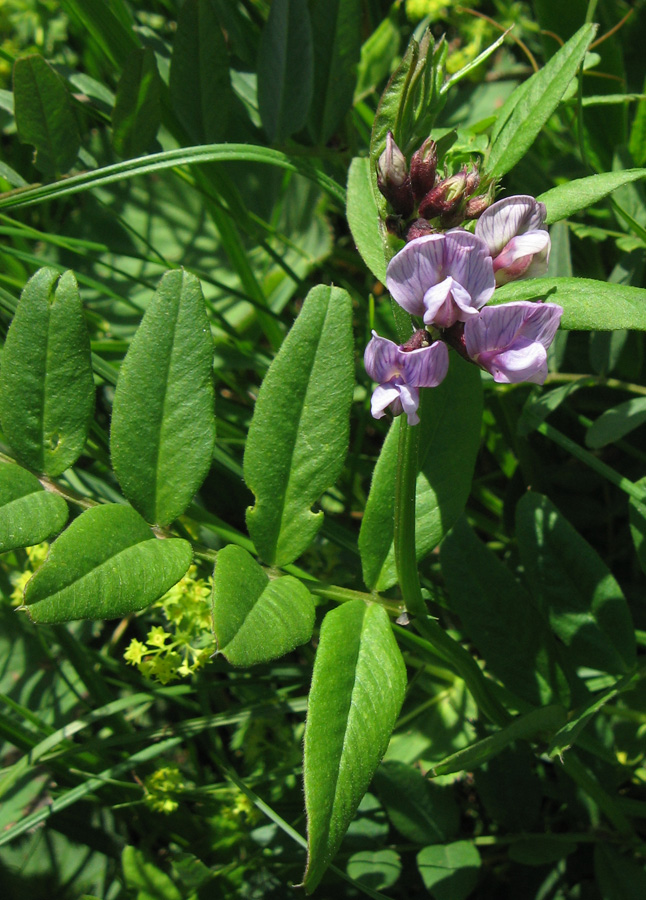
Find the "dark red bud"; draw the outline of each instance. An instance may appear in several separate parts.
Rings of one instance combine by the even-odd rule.
[[[377,182],[379,190],[397,214],[405,218],[411,215],[414,205],[414,199],[405,157],[395,142],[392,133],[388,132],[386,142],[386,146],[377,163]]]
[[[430,224],[426,219],[418,218],[410,225],[406,233],[406,241],[408,242],[422,236],[437,233],[437,229],[430,225]]]
[[[409,352],[415,350],[428,346],[433,342],[431,335],[424,329],[419,329],[412,335],[410,339],[400,346],[400,349],[405,352]]]
[[[451,212],[460,202],[464,195],[467,177],[465,172],[461,171],[455,175],[440,181],[424,198],[419,206],[419,212],[422,217],[428,219]]]
[[[412,156],[410,166],[410,175],[412,187],[416,200],[421,200],[434,186],[437,167],[437,150],[436,143],[429,137]]]
[[[480,183],[480,176],[476,165],[471,170],[467,170],[466,173],[465,196],[470,197],[477,189]]]

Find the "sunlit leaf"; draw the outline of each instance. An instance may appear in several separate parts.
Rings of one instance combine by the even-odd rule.
[[[46,540],[61,530],[67,521],[68,509],[66,502],[61,496],[44,490],[36,477],[26,470],[10,463],[1,463],[0,468],[0,553],[13,549],[30,546]]]
[[[141,517],[130,506],[107,504],[88,509],[77,518],[50,547],[48,557],[26,586],[24,600],[26,611],[33,622],[40,624],[60,623],[76,619],[110,619],[124,616],[155,601],[184,575],[192,560],[192,550],[189,542],[179,539],[157,539]]]
[[[315,663],[308,708],[304,750],[304,781],[308,828],[308,861],[304,882],[307,892],[313,891],[333,858],[384,753],[403,699],[406,683],[405,666],[391,630],[387,613],[380,605],[367,605],[360,601],[350,601],[328,613],[323,623]]]

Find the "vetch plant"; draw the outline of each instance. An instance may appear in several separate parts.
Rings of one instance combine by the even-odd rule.
[[[617,876],[643,895],[642,714],[646,459],[633,434],[644,416],[646,291],[642,285],[646,206],[642,200],[644,107],[633,70],[625,66],[631,94],[611,78],[601,101],[582,73],[617,60],[616,33],[592,49],[597,27],[588,23],[551,45],[557,3],[543,2],[524,38],[535,73],[524,79],[518,47],[501,36],[461,71],[447,69],[448,44],[425,31],[401,47],[402,23],[393,13],[377,24],[379,4],[311,2],[157,4],[154,18],[135,3],[69,3],[76,43],[88,42],[78,73],[27,54],[16,61],[1,166],[4,343],[0,371],[0,590],[4,584],[0,726],[10,749],[2,761],[0,846],[21,838],[21,858],[38,846],[76,847],[88,825],[87,851],[102,875],[78,891],[106,898],[149,890],[178,899],[282,896],[292,883],[323,896],[364,895],[403,900],[425,888],[437,899],[499,894],[579,896],[593,889],[614,900]]]

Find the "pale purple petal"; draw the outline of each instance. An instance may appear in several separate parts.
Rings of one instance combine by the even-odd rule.
[[[492,351],[479,354],[478,363],[491,374],[497,383],[510,383],[529,382],[543,384],[547,375],[547,352],[541,343],[520,339],[513,344],[511,349],[496,352]]]
[[[447,375],[449,363],[448,347],[441,341],[437,341],[427,347],[404,353],[404,358],[402,370],[402,375],[407,385],[414,388],[425,387],[434,387],[440,384]]]
[[[420,420],[417,411],[419,404],[419,392],[417,388],[402,383],[399,387],[400,395],[399,400],[403,410],[407,415],[409,425],[417,425]]]
[[[544,224],[546,217],[546,210],[544,205],[528,195],[517,195],[502,199],[491,205],[478,219],[474,233],[485,242],[491,254],[495,258],[509,242],[514,237],[530,231],[544,229]]]
[[[412,315],[422,316],[426,324],[435,324],[445,329],[457,321],[463,321],[475,310],[480,309],[491,297],[495,288],[492,259],[484,242],[462,229],[456,229],[445,234],[426,235],[409,242],[390,262],[387,271],[386,284],[395,301]]]
[[[386,284],[391,295],[399,305],[412,315],[423,316],[425,311],[424,297],[428,289],[444,279],[444,244],[445,236],[441,234],[425,235],[410,242],[394,256],[387,267]]]
[[[364,363],[367,373],[373,381],[380,383],[386,382],[400,373],[400,360],[401,352],[395,343],[387,339],[381,337],[373,330],[373,336],[366,348],[364,355]]]
[[[493,294],[495,287],[495,280],[493,274],[493,265],[488,248],[480,238],[462,229],[454,229],[446,233],[445,269],[458,282],[471,297],[471,301],[469,305],[478,309],[485,305]]]
[[[376,387],[372,394],[371,403],[371,413],[374,418],[378,419],[383,417],[387,407],[399,400],[400,393],[399,387],[392,382],[387,382]]]
[[[550,237],[546,231],[531,231],[513,238],[493,261],[495,276],[497,286],[522,277],[538,277],[547,271],[550,248]]]
[[[493,375],[496,381],[510,383],[525,381],[543,383],[547,373],[545,352],[551,343],[558,327],[563,310],[556,304],[520,301],[498,306],[482,309],[479,316],[470,319],[465,323],[464,337],[467,352],[472,359]]]

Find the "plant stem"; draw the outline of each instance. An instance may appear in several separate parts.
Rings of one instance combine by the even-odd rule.
[[[493,695],[487,680],[468,651],[450,637],[439,624],[430,618],[422,594],[418,574],[415,541],[415,510],[418,457],[419,431],[416,426],[409,426],[403,415],[400,419],[399,452],[395,486],[394,525],[394,544],[396,568],[403,599],[407,610],[414,618],[414,626],[428,642],[434,652],[446,662],[465,682],[478,706],[490,720],[500,726],[507,725],[511,717]]]

